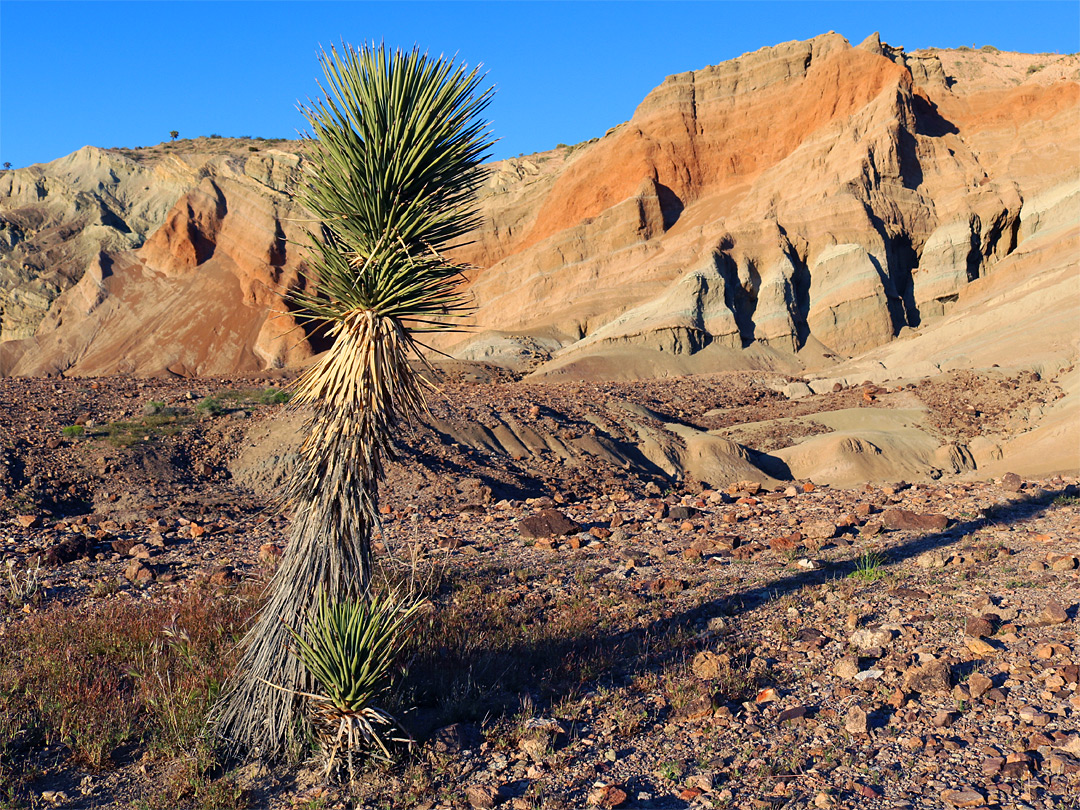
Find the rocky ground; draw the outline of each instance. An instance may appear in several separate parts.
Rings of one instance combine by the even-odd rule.
[[[800,479],[765,488],[754,482],[669,481],[629,465],[580,465],[553,452],[514,457],[454,443],[435,431],[411,429],[384,488],[380,557],[394,577],[404,568],[426,574],[434,608],[402,693],[392,699],[418,745],[393,766],[368,766],[353,789],[321,783],[316,764],[291,770],[252,764],[231,774],[240,802],[252,807],[935,807],[1074,808],[1080,791],[1080,650],[1076,613],[1080,595],[1080,496],[1075,478],[883,482],[846,490]],[[272,487],[287,471],[288,443],[275,448],[275,426],[289,421],[270,389],[287,381],[264,378],[244,380],[0,380],[0,541],[8,579],[0,584],[0,646],[24,623],[63,606],[164,603],[184,592],[235,601],[264,582],[286,537]],[[879,399],[853,388],[792,403],[748,374],[639,383],[527,385],[484,370],[452,374],[432,410],[436,420],[483,423],[487,414],[512,412],[568,439],[603,433],[584,411],[617,397],[709,429],[840,407],[881,407]],[[0,764],[0,796],[14,806],[132,807],[164,777],[161,766],[139,749],[111,752],[104,767],[85,771],[59,747],[27,753],[15,745]],[[1027,378],[1006,386],[986,375],[920,390],[940,430],[977,431],[980,413],[1003,424],[1018,418],[1017,387],[1051,401],[1056,393]],[[270,446],[251,462],[251,444],[264,433]],[[39,589],[24,600],[16,590],[33,575]],[[792,437],[758,436],[777,447]]]

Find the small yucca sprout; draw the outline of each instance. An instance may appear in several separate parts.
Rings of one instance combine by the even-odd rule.
[[[374,704],[375,700],[390,687],[422,602],[408,602],[391,592],[387,595],[331,602],[323,595],[301,634],[289,627],[295,646],[295,652],[318,688],[318,692],[307,695],[313,715],[312,720],[328,751],[327,776],[332,772],[339,750],[346,750],[351,775],[353,752],[360,751],[390,760],[389,742],[407,742],[404,738],[389,737],[387,732],[395,725],[394,717]]]

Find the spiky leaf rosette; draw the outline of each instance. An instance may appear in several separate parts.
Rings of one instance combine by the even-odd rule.
[[[299,198],[322,224],[322,233],[311,234],[313,252],[308,261],[318,292],[296,296],[303,310],[313,317],[339,321],[358,310],[407,322],[411,330],[447,328],[445,317],[462,309],[459,268],[442,257],[441,252],[478,225],[474,198],[484,175],[478,170],[492,143],[481,115],[491,99],[491,90],[480,91],[481,74],[444,59],[433,59],[416,49],[407,52],[379,47],[323,52],[321,61],[328,84],[324,99],[302,109],[313,133],[307,144],[310,174]]]
[[[378,525],[377,488],[396,424],[424,407],[423,382],[409,361],[420,357],[411,332],[451,328],[463,310],[459,268],[442,253],[476,225],[475,196],[491,140],[480,117],[492,94],[481,90],[479,73],[421,53],[346,47],[321,56],[327,84],[326,97],[303,110],[312,130],[306,162],[308,177],[300,199],[321,224],[311,234],[307,261],[310,289],[293,297],[299,315],[324,325],[334,340],[332,347],[299,381],[291,405],[308,408],[304,440],[294,473],[286,485],[287,500],[295,512],[288,543],[258,621],[247,636],[237,674],[213,716],[214,727],[232,754],[275,756],[294,750],[309,730],[301,695],[312,692],[309,674],[292,653],[287,628],[305,622],[320,592],[335,600],[367,597],[371,574],[371,536]]]
[[[383,728],[392,725],[394,718],[375,705],[376,698],[389,687],[422,602],[407,602],[392,594],[331,602],[323,597],[302,632],[291,631],[298,656],[317,685],[317,691],[310,696],[313,711],[329,752],[328,771],[332,769],[337,750],[343,746],[351,753],[358,749],[375,750],[387,759],[390,754]]]

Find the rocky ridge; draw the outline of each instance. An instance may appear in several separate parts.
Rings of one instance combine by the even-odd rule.
[[[1041,307],[1029,289],[1037,278],[1063,319],[1080,304],[1063,279],[1077,230],[1079,64],[1075,56],[1005,54],[992,50],[903,52],[872,36],[856,47],[831,33],[760,50],[716,66],[668,78],[643,101],[631,120],[584,144],[493,164],[483,194],[484,224],[457,256],[479,268],[470,276],[478,333],[453,349],[458,356],[570,376],[635,376],[753,366],[792,372],[821,369],[913,333],[933,334],[944,317],[967,318],[969,290],[999,276],[1001,322]],[[290,200],[301,173],[294,145],[201,140],[127,153],[87,148],[57,162],[4,173],[0,187],[5,246],[0,251],[0,374],[225,373],[300,363],[314,350],[289,315],[266,317],[280,291],[300,283],[300,258],[290,246],[298,225]],[[1040,338],[1060,342],[1075,357],[1075,342],[1059,319],[1043,326]],[[997,342],[1012,364],[1023,365],[1025,352]],[[218,305],[203,317],[198,310],[207,300]]]

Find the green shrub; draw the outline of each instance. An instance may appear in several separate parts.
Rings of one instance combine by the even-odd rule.
[[[292,397],[292,393],[271,387],[264,390],[259,394],[258,400],[261,404],[270,405],[286,404]]]
[[[85,427],[81,425],[64,426],[61,431],[63,436],[66,438],[76,438],[84,435],[85,431]]]
[[[213,396],[202,399],[196,406],[196,410],[200,415],[215,416],[219,416],[224,413],[224,409],[219,398]]]
[[[882,567],[885,562],[884,557],[876,552],[868,551],[859,557],[856,561],[856,566],[854,571],[850,575],[851,578],[859,579],[865,582],[873,582],[884,578],[886,574]]]

